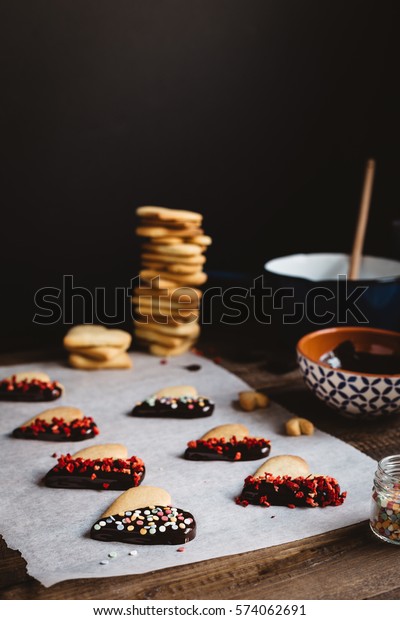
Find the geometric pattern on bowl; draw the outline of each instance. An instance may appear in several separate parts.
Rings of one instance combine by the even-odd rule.
[[[380,377],[356,375],[336,369],[326,368],[310,361],[302,355],[298,353],[298,363],[306,384],[318,398],[343,415],[355,419],[370,419],[393,414],[400,412],[400,378]]]

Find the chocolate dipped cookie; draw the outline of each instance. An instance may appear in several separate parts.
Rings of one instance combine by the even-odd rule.
[[[145,467],[143,461],[135,455],[128,458],[127,448],[120,444],[105,444],[90,447],[82,450],[72,455],[68,454],[58,457],[57,463],[46,475],[44,479],[45,486],[56,488],[85,488],[111,490],[123,490],[139,486],[145,476]]]
[[[13,437],[20,439],[31,439],[60,442],[65,441],[80,441],[94,437],[100,432],[92,417],[86,417],[79,408],[71,407],[56,407],[44,411],[31,418],[13,431]]]
[[[190,541],[196,536],[196,523],[192,514],[179,508],[174,507],[169,493],[158,487],[143,486],[144,487],[126,490],[103,514],[93,525],[90,532],[91,538],[103,541],[111,541],[145,545],[181,545]]]
[[[270,451],[270,441],[266,439],[262,438],[251,437],[247,427],[240,424],[227,424],[213,428],[205,434],[198,440],[190,441],[184,455],[187,460],[222,460],[227,461],[254,460],[267,457]]]

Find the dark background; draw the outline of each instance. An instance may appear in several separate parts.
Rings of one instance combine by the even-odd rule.
[[[392,220],[400,218],[399,197],[400,136],[399,115],[399,17],[395,2],[360,0],[342,1],[300,0],[2,0],[0,7],[2,82],[1,108],[3,164],[1,168],[2,209],[1,224],[2,280],[0,347],[7,350],[57,342],[64,326],[38,327],[33,324],[35,290],[44,286],[62,287],[62,274],[73,274],[76,286],[104,286],[112,298],[114,286],[125,286],[138,270],[138,246],[134,235],[135,209],[139,204],[155,204],[204,212],[206,232],[214,238],[207,265],[214,282],[231,276],[244,279],[261,272],[265,259],[299,251],[348,251],[351,247],[366,158],[377,158],[377,173],[365,251],[382,256],[400,254],[393,241]],[[73,319],[79,322],[79,307]]]

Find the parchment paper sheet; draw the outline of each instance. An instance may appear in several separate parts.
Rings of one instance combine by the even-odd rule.
[[[133,355],[134,368],[130,370],[86,371],[74,370],[55,362],[1,368],[1,378],[21,370],[42,370],[66,387],[63,397],[51,403],[0,403],[0,441],[2,498],[0,504],[0,531],[9,546],[20,551],[26,560],[29,574],[47,586],[66,579],[143,573],[164,568],[277,545],[353,524],[368,519],[371,489],[375,465],[372,459],[339,440],[319,431],[312,436],[286,437],[281,427],[291,413],[273,403],[268,409],[247,413],[239,411],[232,404],[239,391],[247,388],[244,382],[211,361],[188,354],[161,364],[159,358],[137,353]],[[139,455],[146,464],[145,484],[160,486],[171,492],[174,505],[193,513],[198,523],[198,536],[185,546],[185,553],[179,553],[174,546],[144,546],[94,541],[88,535],[92,524],[120,493],[116,491],[49,489],[40,480],[55,463],[51,453],[73,453],[87,446],[109,442],[126,443],[130,455]],[[271,455],[295,454],[307,459],[313,472],[335,476],[348,495],[343,506],[311,509],[248,506],[244,508],[235,504],[234,497],[240,493],[245,477],[254,472],[263,461],[239,462],[190,462],[181,458],[187,443],[216,425],[235,422],[246,424],[254,435],[270,438],[272,442]],[[13,439],[9,435],[13,429],[40,411],[56,405],[76,406],[95,418],[101,433],[94,439],[81,442],[56,443]],[[144,420],[128,416],[134,404],[162,387],[181,384],[197,386],[199,393],[214,399],[216,407],[212,416],[196,420],[162,419]],[[201,371],[190,372],[183,367],[191,363],[201,364]],[[107,558],[110,551],[118,552],[115,559]],[[128,555],[133,548],[138,551],[137,557]],[[103,559],[110,559],[107,565],[99,565]]]

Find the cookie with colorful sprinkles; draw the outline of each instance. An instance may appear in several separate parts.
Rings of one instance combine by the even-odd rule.
[[[210,399],[203,396],[198,396],[197,390],[191,386],[171,386],[160,390],[145,400],[137,403],[131,413],[132,416],[145,418],[154,417],[165,417],[189,419],[210,416],[213,412],[214,408],[214,404]]]
[[[80,441],[95,437],[99,432],[98,428],[92,417],[86,417],[80,409],[73,407],[62,406],[48,409],[36,415],[14,430],[12,434],[14,438],[23,439],[30,439],[59,442],[66,441]]]
[[[37,371],[28,371],[16,373],[0,381],[0,400],[33,402],[57,400],[63,393],[64,389],[62,385],[56,381],[52,381],[47,374]]]
[[[254,460],[267,457],[270,451],[270,441],[266,439],[262,438],[251,437],[247,427],[240,424],[226,424],[214,428],[206,433],[198,440],[190,441],[184,455],[187,460],[222,460],[227,461]]]
[[[241,495],[236,498],[236,503],[245,506],[252,504],[268,507],[274,505],[286,506],[290,508],[301,507],[315,507],[338,506],[342,504],[346,496],[346,492],[341,492],[339,484],[335,478],[328,476],[315,475],[311,474],[307,463],[301,457],[290,455],[280,455],[269,459],[257,470],[253,476],[248,476],[245,480]]]
[[[179,508],[174,507],[169,493],[160,487],[145,486],[128,490],[121,494],[92,526],[90,534],[91,538],[102,541],[122,542],[132,544],[157,545],[182,545],[194,539],[196,532],[196,523],[192,514]]]
[[[145,467],[143,461],[137,456],[128,457],[127,448],[121,444],[104,444],[90,447],[77,452],[73,455],[68,454],[57,457],[57,464],[45,475],[44,482],[46,486],[56,488],[86,488],[103,490],[123,490],[139,486],[145,476]]]

